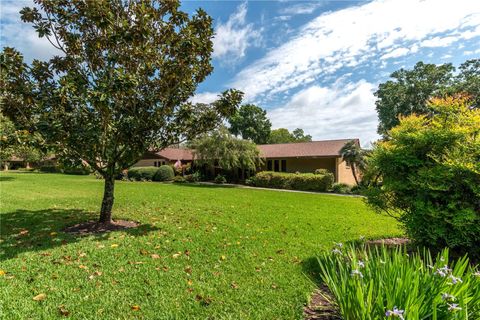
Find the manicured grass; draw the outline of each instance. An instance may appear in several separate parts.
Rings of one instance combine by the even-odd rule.
[[[354,240],[363,235],[369,238],[396,236],[402,234],[393,220],[374,213],[358,198],[209,186],[183,185],[141,182],[117,182],[114,217],[139,221],[143,224],[137,229],[91,236],[77,237],[60,232],[64,226],[96,218],[102,195],[103,182],[90,176],[72,176],[56,174],[2,173],[0,177],[1,217],[1,270],[7,272],[0,279],[1,316],[5,319],[49,319],[62,317],[60,310],[74,319],[207,319],[302,319],[302,309],[315,285],[312,266],[316,265],[315,256],[322,250],[330,248],[334,242]],[[43,293],[47,297],[41,301],[34,301],[33,297]]]

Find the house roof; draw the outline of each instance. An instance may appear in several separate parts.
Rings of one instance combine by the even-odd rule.
[[[262,158],[286,158],[309,157],[340,157],[340,150],[348,141],[354,140],[359,145],[359,139],[342,139],[340,140],[330,140],[306,142],[295,143],[273,144],[258,145],[260,152]],[[180,160],[189,161],[193,160],[193,150],[181,148],[167,148],[155,153],[156,156],[173,161]]]
[[[348,141],[354,140],[359,145],[359,139],[342,139],[340,140],[331,140],[317,141],[293,143],[257,145],[260,150],[262,158],[280,158],[313,157],[340,157],[340,150]]]
[[[166,148],[156,153],[154,153],[158,156],[172,161],[181,160],[185,160],[189,161],[193,160],[193,150],[189,149],[179,148]]]

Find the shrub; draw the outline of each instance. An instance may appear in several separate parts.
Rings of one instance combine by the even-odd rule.
[[[185,178],[182,176],[176,176],[173,178],[173,182],[176,183],[183,183],[187,182]]]
[[[326,169],[316,169],[314,172],[314,174],[319,174],[324,175],[329,173],[330,172]]]
[[[283,173],[277,172],[266,171],[258,173],[253,177],[250,180],[254,185],[260,187],[284,189],[288,189],[308,191],[326,191],[331,188],[334,178],[332,173],[321,174],[303,173]]]
[[[71,175],[89,175],[91,171],[90,168],[83,166],[77,166],[75,167],[64,167],[63,172],[63,173]]]
[[[476,319],[480,319],[480,278],[478,272],[471,267],[466,256],[449,265],[448,250],[444,250],[434,261],[428,249],[421,253],[407,253],[404,247],[398,247],[392,250],[385,247],[366,248],[358,249],[350,245],[345,248],[337,246],[333,251],[324,253],[319,257],[320,275],[323,281],[327,285],[333,299],[333,305],[342,319]],[[396,309],[397,315],[392,314]]]
[[[159,167],[152,180],[155,181],[170,181],[174,179],[175,173],[172,167],[168,165],[163,165]]]
[[[342,183],[334,183],[332,186],[332,192],[342,194],[351,194],[351,188],[349,185]]]
[[[131,179],[138,181],[152,180],[158,169],[157,167],[133,167],[128,170],[128,178]]]
[[[39,168],[40,173],[41,172],[48,173],[60,173],[61,171],[61,169],[56,166],[52,165],[44,165]]]
[[[226,178],[225,177],[225,176],[219,174],[215,177],[214,182],[214,183],[219,184],[223,184],[227,182]]]
[[[430,105],[432,117],[412,115],[401,119],[400,124],[389,132],[389,139],[378,143],[374,149],[368,161],[368,168],[380,177],[381,184],[372,185],[365,191],[369,204],[380,212],[385,212],[396,217],[402,223],[407,235],[418,244],[438,250],[448,246],[458,254],[468,253],[473,258],[480,258],[480,143],[478,131],[480,127],[480,109],[470,108],[470,104],[462,98],[433,99]]]
[[[201,173],[197,171],[193,173],[185,176],[185,180],[188,182],[199,182],[201,179]]]

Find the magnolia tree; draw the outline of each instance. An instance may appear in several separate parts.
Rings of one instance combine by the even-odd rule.
[[[34,60],[30,67],[23,63],[20,53],[8,47],[2,53],[2,66],[6,71],[1,75],[11,103],[5,103],[5,113],[17,123],[40,131],[46,142],[55,145],[57,155],[86,163],[104,178],[105,184],[99,223],[110,224],[114,199],[114,177],[123,170],[136,163],[149,148],[161,149],[194,137],[213,128],[234,112],[241,101],[242,94],[234,89],[224,92],[217,101],[210,104],[194,104],[188,101],[198,86],[213,70],[211,63],[213,29],[211,18],[200,8],[192,17],[179,10],[179,1],[61,1],[35,0],[37,7],[21,9],[22,21],[32,23],[40,38],[45,36],[61,54],[46,62]]]

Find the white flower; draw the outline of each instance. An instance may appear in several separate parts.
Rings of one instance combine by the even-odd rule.
[[[448,311],[454,312],[455,311],[462,310],[462,308],[457,305],[459,304],[454,304],[455,303],[451,304],[448,304],[449,308],[448,306]]]
[[[332,253],[336,254],[340,254],[341,256],[342,253],[339,249],[335,248],[332,250]]]
[[[446,259],[442,256],[440,259],[440,261],[444,262],[445,260]]]
[[[435,273],[436,274],[442,277],[446,277],[448,273],[449,274],[450,274],[452,270],[447,267],[449,266],[445,265],[444,267],[440,268],[437,269]]]
[[[456,298],[454,298],[456,297],[452,295],[447,293],[443,293],[442,296],[442,300],[451,301],[455,301]]]
[[[480,271],[478,271],[473,274],[473,275],[477,277],[480,277]]]
[[[363,274],[357,269],[354,269],[353,271],[352,269],[351,276],[360,276],[358,277],[363,278]]]
[[[357,263],[360,268],[364,268],[365,266],[364,262],[360,261],[357,262],[359,263]]]
[[[341,248],[343,247],[343,243],[339,242],[340,243],[335,243],[335,246]]]
[[[449,278],[451,280],[451,284],[463,283],[461,282],[463,282],[461,278],[453,276],[454,275],[450,275]]]
[[[404,320],[404,318],[403,316],[404,310],[399,310],[396,306],[392,309],[394,310],[387,310],[385,314],[386,317],[397,317],[402,320]]]

